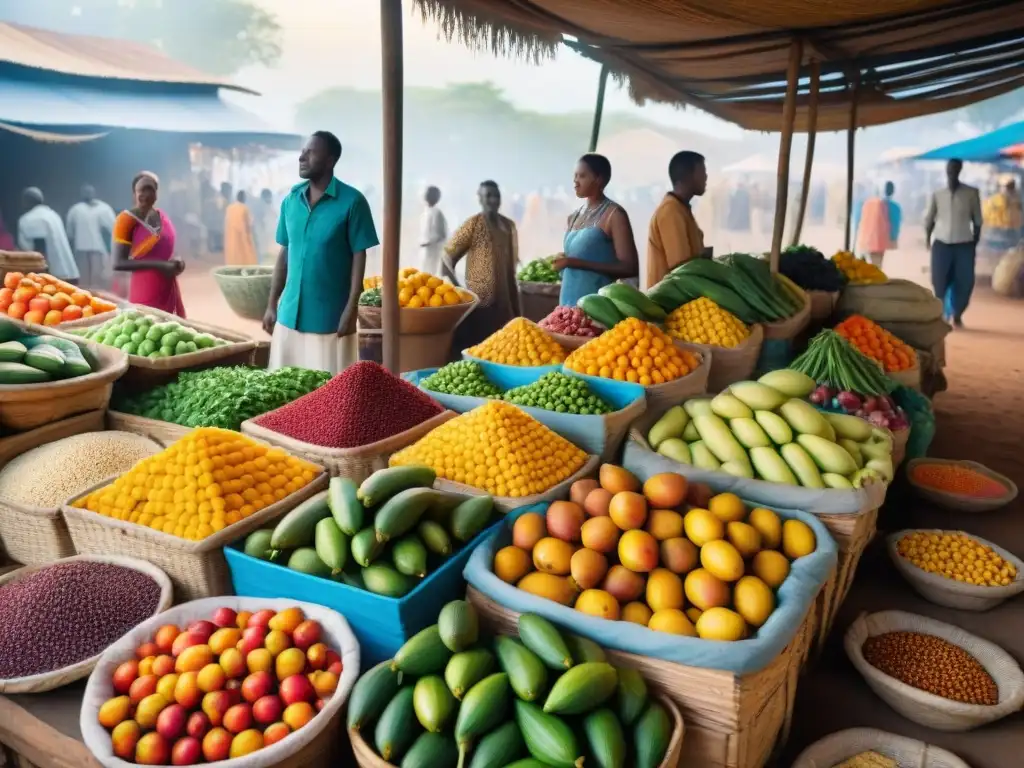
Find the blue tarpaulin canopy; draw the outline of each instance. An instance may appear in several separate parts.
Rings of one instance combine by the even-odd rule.
[[[958,159],[968,162],[990,163],[1005,160],[1004,151],[1016,145],[1024,143],[1024,120],[998,129],[983,135],[937,148],[918,156],[918,160],[939,160]]]

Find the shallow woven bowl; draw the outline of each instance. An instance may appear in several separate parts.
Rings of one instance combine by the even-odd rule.
[[[907,478],[918,494],[924,498],[944,508],[960,512],[975,513],[992,511],[1008,504],[1017,497],[1018,489],[1013,481],[981,464],[973,461],[926,458],[912,459],[907,465]],[[960,465],[985,475],[1003,485],[1007,490],[1006,495],[992,499],[981,499],[937,490],[918,485],[913,478],[913,468],[923,464],[935,464]]]
[[[1019,711],[1024,705],[1024,673],[1014,658],[997,645],[965,631],[959,627],[919,615],[901,611],[885,611],[869,614],[863,613],[852,623],[844,638],[844,648],[852,663],[872,690],[893,709],[908,719],[936,730],[948,732],[964,732],[995,721]],[[906,684],[877,669],[864,658],[862,649],[867,638],[892,631],[916,632],[941,638],[962,648],[981,664],[998,686],[998,703],[991,706],[970,704],[953,701]]]
[[[963,531],[949,531],[938,529],[906,529],[887,536],[887,549],[890,557],[899,572],[919,595],[935,604],[956,609],[974,611],[986,611],[1024,591],[1024,562],[1009,552],[994,543]],[[989,546],[1005,560],[1016,568],[1016,578],[1006,587],[992,587],[967,584],[921,569],[899,554],[897,550],[898,542],[905,536],[912,533],[947,534],[959,533],[968,536],[976,542]]]
[[[268,306],[273,272],[273,267],[257,266],[224,266],[214,269],[212,273],[224,297],[232,311],[241,317],[254,320],[262,320]]]
[[[952,753],[921,741],[870,728],[852,728],[830,734],[811,745],[801,753],[791,768],[831,768],[863,752],[874,751],[897,762],[898,768],[971,768],[968,764]]]

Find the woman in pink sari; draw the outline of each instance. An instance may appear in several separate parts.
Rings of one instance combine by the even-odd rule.
[[[175,242],[175,228],[167,215],[155,207],[157,200],[158,178],[150,172],[142,172],[133,179],[134,208],[122,212],[115,221],[113,237],[114,243],[114,270],[131,272],[129,302],[152,307],[185,318],[185,310],[176,277],[184,270],[184,262],[173,258]]]

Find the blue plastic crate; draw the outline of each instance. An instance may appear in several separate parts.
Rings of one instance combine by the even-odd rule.
[[[473,357],[463,350],[462,355],[463,359],[479,363],[486,377],[503,390],[525,385],[531,383],[545,373],[560,371],[562,367],[561,363],[542,366],[516,366],[496,363]]]
[[[383,660],[390,659],[409,637],[436,622],[441,607],[448,602],[462,598],[465,593],[463,570],[474,548],[492,532],[499,529],[504,521],[499,521],[483,531],[444,562],[442,566],[425,577],[416,588],[402,598],[387,597],[341,583],[291,570],[285,566],[251,557],[243,552],[244,540],[224,549],[236,596],[295,599],[326,606],[344,615],[360,643],[361,663],[367,669]]]

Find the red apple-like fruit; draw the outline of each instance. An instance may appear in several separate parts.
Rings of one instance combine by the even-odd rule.
[[[170,757],[170,747],[167,741],[159,734],[151,731],[140,738],[136,746],[135,763],[142,765],[167,765]]]
[[[171,655],[177,658],[186,648],[194,646],[204,644],[203,640],[187,631],[178,635],[175,639],[172,645]]]
[[[316,698],[316,693],[312,684],[306,676],[300,674],[291,676],[282,681],[280,685],[279,695],[285,704],[289,705],[301,702],[305,702],[312,703]]]
[[[154,642],[148,642],[138,647],[136,651],[136,657],[140,660],[152,656],[154,657],[161,654],[160,648]]]
[[[136,705],[148,696],[156,692],[156,687],[159,680],[156,675],[150,674],[135,679],[129,687],[129,695],[132,706]]]
[[[237,614],[233,609],[226,607],[221,607],[216,610],[212,618],[212,622],[219,628],[236,627]]]
[[[327,657],[330,650],[326,644],[319,642],[313,645],[306,650],[309,668],[315,671],[325,670],[328,665]]]
[[[249,626],[243,633],[241,643],[238,649],[242,652],[243,656],[247,656],[252,651],[263,647],[268,632],[264,626]]]
[[[186,725],[186,733],[191,737],[198,739],[202,739],[211,727],[210,719],[202,712],[195,712],[189,718]]]
[[[191,623],[187,629],[188,633],[200,638],[201,644],[205,644],[209,639],[212,634],[216,631],[217,627],[214,623],[206,620],[202,620]]]
[[[223,727],[233,734],[237,734],[249,729],[252,725],[253,717],[251,705],[247,703],[233,705],[225,714],[223,720]]]
[[[253,614],[249,619],[247,623],[247,627],[260,627],[267,628],[271,619],[276,615],[275,611],[268,609],[263,609]]]
[[[224,729],[217,727],[209,731],[204,737],[202,741],[202,750],[204,758],[208,762],[214,762],[228,759],[232,740],[232,735]]]
[[[275,695],[266,695],[254,702],[252,706],[252,712],[254,720],[261,725],[266,726],[275,723],[280,719],[284,709],[284,705],[279,697]]]
[[[112,681],[115,692],[120,695],[124,695],[128,694],[132,683],[137,679],[139,666],[138,661],[134,660],[130,660],[123,663],[117,667],[112,677]]]
[[[288,725],[282,722],[276,722],[266,728],[263,733],[264,739],[264,747],[268,747],[275,743],[282,740],[290,734],[291,730]]]
[[[254,703],[260,699],[272,693],[274,684],[274,677],[268,672],[256,672],[248,676],[243,680],[241,688],[241,695],[244,700],[250,703]]]
[[[178,766],[196,765],[202,761],[202,752],[201,741],[195,737],[188,736],[177,741],[174,745],[171,751],[171,765]]]
[[[224,690],[207,693],[202,700],[202,710],[206,715],[213,726],[217,727],[222,724],[224,715],[233,704],[231,693]]]
[[[174,743],[177,739],[185,733],[188,717],[188,711],[179,704],[172,704],[161,711],[156,720],[156,731],[170,743]]]
[[[292,634],[292,641],[295,647],[305,650],[320,641],[322,634],[321,627],[318,622],[311,620],[305,620],[296,627]]]

